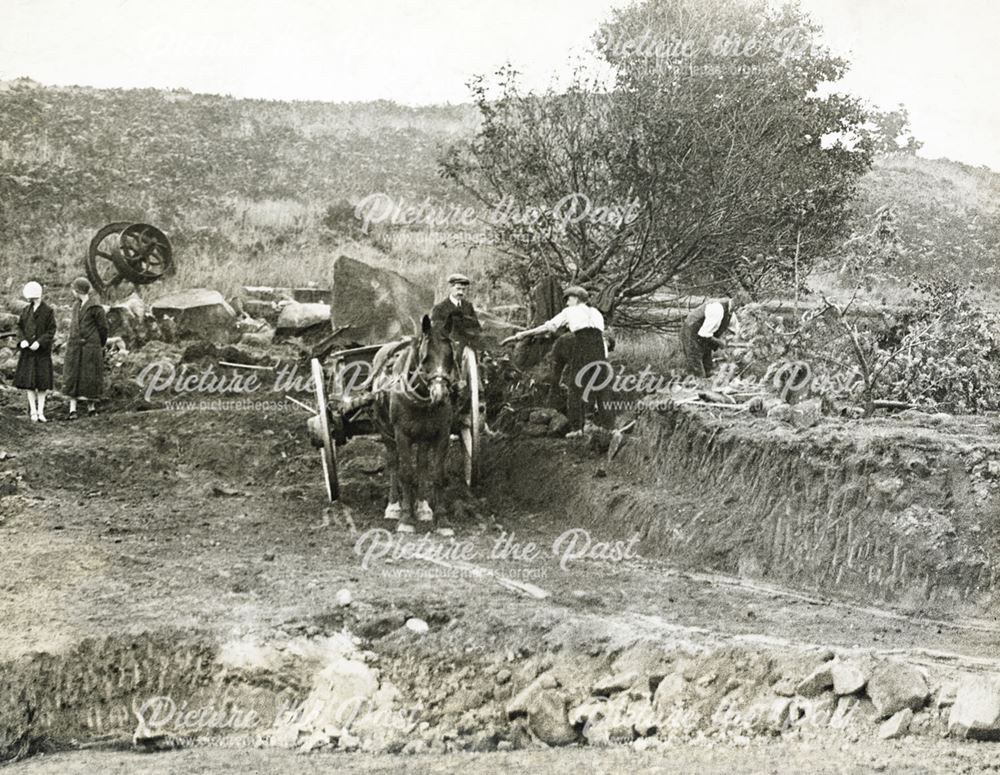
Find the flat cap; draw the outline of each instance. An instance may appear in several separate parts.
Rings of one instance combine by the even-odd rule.
[[[447,280],[448,284],[470,285],[471,283],[470,279],[466,276],[462,274],[458,273],[454,273],[449,276]]]
[[[583,287],[574,285],[566,288],[563,292],[563,297],[575,296],[577,298],[581,301],[587,301],[589,297],[589,292]]]

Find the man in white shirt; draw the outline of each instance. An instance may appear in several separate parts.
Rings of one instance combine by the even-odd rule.
[[[573,351],[568,360],[571,367],[570,392],[567,404],[567,414],[571,430],[567,437],[582,436],[585,419],[585,408],[582,389],[577,379],[580,370],[595,362],[606,362],[607,353],[604,338],[604,318],[600,311],[588,304],[589,292],[580,286],[571,286],[563,291],[566,307],[552,318],[539,326],[520,332],[504,340],[502,344],[523,339],[540,333],[553,333],[563,326],[568,328],[573,340]],[[604,424],[606,420],[603,395],[595,391],[598,424]],[[559,368],[556,375],[562,372]]]
[[[682,325],[679,336],[680,344],[685,360],[685,364],[689,373],[702,378],[710,377],[713,369],[713,352],[726,346],[724,336],[728,333],[738,334],[738,323],[734,311],[735,304],[732,297],[706,299],[699,307],[691,311]]]

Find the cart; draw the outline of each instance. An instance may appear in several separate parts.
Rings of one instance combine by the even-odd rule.
[[[320,447],[324,481],[330,502],[338,501],[340,493],[337,465],[336,447],[357,436],[375,433],[371,401],[354,406],[346,394],[345,372],[359,362],[367,363],[370,368],[376,353],[385,345],[375,344],[332,352],[327,367],[317,358],[311,359],[311,373],[315,394],[317,413],[310,422],[310,429],[315,445]],[[461,354],[460,367],[461,380],[467,387],[467,392],[460,396],[455,405],[457,418],[453,431],[461,440],[465,484],[470,488],[477,485],[479,476],[480,441],[483,423],[480,395],[480,375],[475,351],[466,346]]]

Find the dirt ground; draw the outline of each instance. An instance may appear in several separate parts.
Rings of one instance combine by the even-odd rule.
[[[360,634],[399,665],[406,654],[445,661],[558,651],[593,653],[643,637],[696,644],[765,643],[771,648],[867,648],[927,661],[990,667],[1000,665],[1000,623],[978,619],[922,618],[891,609],[854,604],[724,574],[683,572],[643,553],[630,537],[594,527],[577,535],[576,550],[589,540],[590,556],[566,560],[567,532],[580,526],[558,495],[575,476],[622,476],[577,441],[542,439],[524,441],[561,460],[567,477],[550,502],[537,492],[525,501],[514,478],[487,482],[479,499],[466,498],[452,520],[467,554],[433,561],[364,557],[382,520],[384,477],[375,471],[373,444],[360,439],[343,450],[345,508],[327,512],[317,453],[306,441],[303,413],[290,406],[278,411],[154,411],[104,414],[94,419],[33,425],[19,417],[19,406],[0,409],[3,482],[19,482],[0,498],[0,535],[7,549],[0,560],[0,661],[8,663],[38,652],[66,654],[90,639],[165,633],[222,641],[290,635]],[[433,752],[412,761],[428,772],[582,769],[589,771],[745,771],[749,772],[972,771],[1000,767],[1000,751],[989,746],[923,739],[886,742],[863,738],[834,756],[822,741],[785,739],[712,749],[691,745],[654,753],[615,749],[520,750],[477,754]],[[247,772],[396,771],[399,757],[352,754],[297,756],[281,751],[202,749],[142,756],[129,752],[81,751],[36,757],[17,766],[27,772],[214,772],[238,767]],[[415,645],[396,636],[401,623],[412,616],[427,622],[433,638]],[[690,492],[666,488],[663,509],[694,509]],[[533,585],[548,594],[538,599],[498,580],[496,576]],[[350,605],[340,605],[336,595],[345,588],[353,596]],[[517,454],[510,445],[497,445],[491,454]]]

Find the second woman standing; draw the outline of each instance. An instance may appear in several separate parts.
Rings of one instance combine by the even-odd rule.
[[[69,419],[77,419],[77,400],[84,400],[88,405],[88,415],[96,415],[96,401],[102,396],[104,384],[104,349],[108,336],[108,327],[106,315],[102,305],[93,297],[90,281],[80,276],[70,286],[77,300],[73,307],[64,365],[64,392],[70,398]]]

